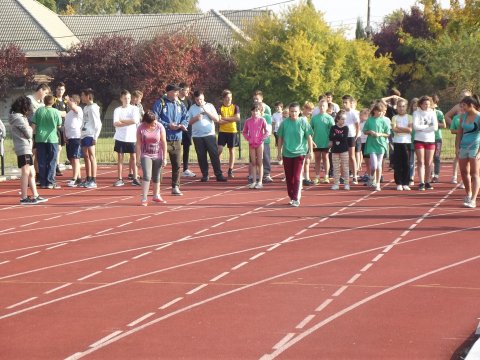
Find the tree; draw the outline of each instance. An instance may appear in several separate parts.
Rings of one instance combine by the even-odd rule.
[[[364,98],[369,101],[366,97],[377,97],[381,95],[388,81],[390,72],[390,60],[385,56],[375,57],[375,47],[364,41],[350,41],[345,38],[342,32],[334,31],[327,25],[322,15],[310,4],[303,2],[291,8],[281,17],[275,15],[262,17],[246,32],[251,41],[244,41],[235,54],[238,69],[232,82],[232,87],[237,90],[238,98],[246,104],[250,101],[252,92],[256,89],[262,89],[267,103],[280,100],[284,102],[314,100],[321,94],[330,91],[340,94],[348,93],[354,96]]]
[[[365,39],[367,38],[363,24],[363,23],[360,17],[358,17],[357,20],[355,34],[355,38],[358,40]]]
[[[57,11],[56,1],[54,0],[39,0],[37,1],[51,10],[55,12]]]
[[[145,13],[189,13],[198,12],[198,0],[105,0],[101,1],[95,0],[58,0],[58,8],[65,13],[69,5],[78,14],[107,14],[120,13],[124,14]],[[54,1],[52,0],[43,0],[46,1]]]
[[[140,65],[136,43],[131,37],[121,36],[102,36],[73,46],[65,53],[60,56],[59,60],[60,64],[54,78],[64,82],[70,91],[79,93],[83,88],[92,88],[95,92],[95,98],[102,106],[105,113],[109,104],[113,99],[117,99],[122,88],[131,88],[133,77]]]
[[[0,45],[0,97],[4,98],[12,88],[19,87],[27,87],[33,84],[33,73],[28,69],[25,55],[20,48],[13,44]]]
[[[198,4],[198,0],[141,0],[141,3],[139,12],[144,14],[149,13],[194,13],[199,12]]]

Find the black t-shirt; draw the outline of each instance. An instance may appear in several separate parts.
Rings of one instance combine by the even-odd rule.
[[[331,150],[332,153],[340,153],[347,152],[348,150],[348,134],[349,130],[347,126],[340,127],[336,125],[334,125],[330,130],[329,138],[333,143]]]
[[[388,103],[386,113],[386,117],[388,117],[391,121],[393,117],[393,116],[397,115],[397,112],[395,108],[389,104]]]

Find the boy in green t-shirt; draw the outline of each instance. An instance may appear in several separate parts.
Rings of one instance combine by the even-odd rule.
[[[279,151],[278,160],[283,159],[284,170],[286,179],[288,196],[291,198],[290,205],[296,207],[300,206],[301,190],[301,179],[304,162],[306,155],[312,157],[313,151],[312,130],[306,119],[300,116],[300,106],[298,102],[294,102],[289,105],[289,117],[282,122],[278,131],[278,147]]]

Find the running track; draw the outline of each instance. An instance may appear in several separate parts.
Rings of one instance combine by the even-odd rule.
[[[139,206],[139,189],[128,185],[122,188],[111,187],[116,171],[113,167],[100,167],[98,189],[75,189],[45,190],[41,194],[50,198],[48,203],[27,207],[17,205],[19,181],[0,182],[0,359],[427,359],[450,359],[476,329],[479,315],[480,235],[479,210],[462,208],[463,191],[447,183],[451,170],[444,166],[442,182],[432,192],[396,192],[388,172],[381,192],[373,192],[360,185],[349,191],[331,191],[325,184],[304,189],[301,208],[289,207],[279,165],[274,167],[275,182],[260,190],[250,190],[245,186],[246,168],[238,169],[235,180],[225,183],[183,179],[184,197],[173,197],[168,193],[169,173],[163,180],[165,205]]]

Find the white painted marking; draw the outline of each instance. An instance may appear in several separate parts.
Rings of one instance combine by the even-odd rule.
[[[10,262],[10,260],[5,260],[7,261],[0,262],[0,265],[2,265]]]
[[[399,237],[395,239],[392,243],[393,244],[398,244],[402,239],[402,237]]]
[[[273,349],[277,350],[287,343],[295,336],[295,333],[288,333],[285,337],[280,340],[277,344],[273,346]]]
[[[339,212],[338,211],[333,213],[329,216],[331,217],[335,217],[334,216],[338,215]]]
[[[190,235],[185,237],[184,237],[176,241],[179,242],[180,242],[188,240],[192,237]],[[171,243],[170,244],[171,246]]]
[[[312,320],[315,316],[314,314],[308,316],[300,322],[296,327],[296,329],[302,329],[306,324]]]
[[[152,251],[148,251],[148,252],[143,253],[136,256],[132,257],[132,259],[137,259],[150,254],[152,253]]]
[[[321,219],[320,222],[324,222],[324,221],[328,220],[328,217],[325,217]]]
[[[247,264],[249,263],[245,261],[233,267],[232,268],[231,270],[236,270],[246,265]]]
[[[254,211],[258,211],[263,209],[263,207],[258,207],[253,210]]]
[[[71,283],[67,283],[52,289],[44,292],[44,294],[49,294],[61,289],[62,289],[71,285],[73,284]]]
[[[173,243],[170,243],[163,245],[157,248],[154,249],[157,251],[158,251],[168,247],[172,245],[173,245]],[[180,239],[179,241],[181,241]]]
[[[385,254],[378,254],[372,261],[372,262],[376,262],[381,259],[384,255]]]
[[[352,278],[346,283],[349,284],[353,284],[358,278],[362,276],[362,274],[358,273],[356,275],[352,276]]]
[[[318,225],[320,223],[317,222],[313,224],[312,223],[309,227],[308,225],[308,228],[311,229]]]
[[[112,230],[112,228],[108,228],[108,229],[103,230],[95,233],[96,235],[104,233]]]
[[[122,265],[129,262],[127,261],[129,260],[126,260],[122,261],[113,265],[110,266],[105,269],[108,269],[109,270],[117,267]]]
[[[229,272],[224,272],[220,274],[210,280],[210,282],[214,282],[229,274]]]
[[[412,224],[409,228],[409,230],[413,230],[417,225],[416,223],[414,224]]]
[[[27,299],[15,304],[11,305],[5,308],[7,309],[11,309],[24,304],[26,303],[34,300],[38,298],[36,297],[32,297],[28,299]]]
[[[372,265],[373,267],[373,263],[370,263],[368,264],[360,270],[362,272],[366,272]]]
[[[121,330],[117,330],[109,335],[90,345],[91,348],[94,348],[103,343],[113,338],[122,333],[122,331]]]
[[[127,325],[128,327],[132,327],[143,321],[148,318],[154,315],[155,313],[156,312],[151,312],[135,320]]]
[[[152,216],[145,216],[147,217],[143,217],[135,220],[135,222],[137,222],[142,221],[151,217]]]
[[[343,292],[349,287],[345,285],[341,287],[331,296],[336,297],[337,297],[343,293]]]
[[[294,239],[294,236],[291,236],[287,238],[280,243],[284,243],[289,242],[289,241]]]
[[[416,224],[422,223],[421,222],[425,219],[423,217],[419,219],[416,221]]]
[[[209,285],[207,284],[203,284],[201,285],[200,285],[186,293],[187,295],[191,295],[199,291]]]
[[[400,236],[401,237],[405,237],[407,235],[409,235],[407,234],[411,231],[409,230],[407,230],[403,232]]]
[[[47,220],[51,220],[56,219],[62,217],[59,215],[57,216],[56,216],[49,218],[45,219],[47,222]]]
[[[13,227],[11,228],[5,229],[0,231],[0,233],[5,232],[16,229]]]
[[[304,230],[301,230],[294,235],[296,236],[300,235],[307,231],[307,229],[306,229],[302,229]]]
[[[158,308],[162,310],[167,308],[176,303],[182,300],[183,298],[184,297],[179,297],[165,304]]]
[[[49,250],[60,247],[68,244],[66,243],[62,243],[57,245],[55,245],[47,248],[44,250]]]
[[[40,251],[35,251],[37,252],[34,252],[24,255],[18,257],[15,259],[20,259],[24,258],[40,253]]]
[[[264,255],[265,253],[266,252],[261,252],[251,257],[250,260],[254,260]]]
[[[83,354],[82,352],[78,352],[64,359],[67,360],[77,360],[81,358]]]
[[[20,224],[20,228],[27,227],[31,225],[33,225],[39,223],[39,221],[35,221],[27,224],[21,225]]]
[[[123,224],[122,224],[116,227],[118,227],[118,228],[126,226],[132,224],[132,222],[127,222]]]
[[[81,281],[89,278],[101,273],[103,271],[97,271],[93,273],[92,273],[78,279],[77,280],[77,281]]]
[[[211,228],[215,228],[224,224],[225,224],[225,222],[221,222],[212,226],[211,227]]]
[[[204,229],[194,233],[194,235],[198,235],[205,232],[209,230],[209,228],[205,228],[207,229]]]
[[[383,251],[383,253],[386,253],[390,251],[394,246],[395,245],[390,245],[386,247]]]
[[[282,245],[283,244],[279,243],[277,244],[276,244],[266,250],[268,252],[272,251]]]

